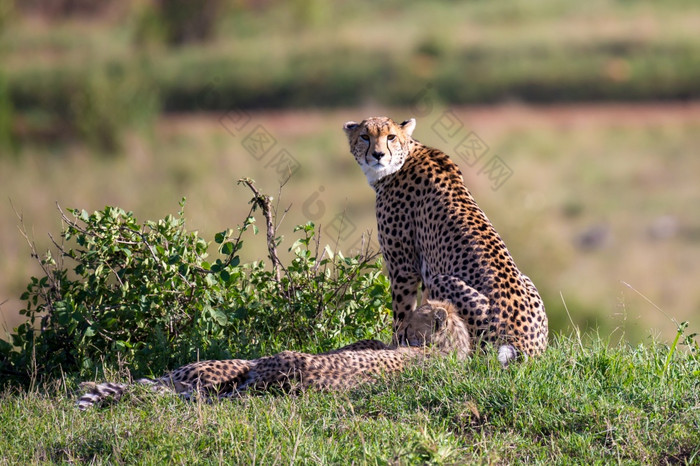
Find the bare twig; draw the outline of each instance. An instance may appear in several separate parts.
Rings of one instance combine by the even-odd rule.
[[[51,233],[48,233],[48,235],[50,239],[53,244],[61,254],[61,255],[65,255],[67,254],[64,248],[62,243],[60,244],[56,241]]]
[[[60,292],[60,284],[55,275],[51,269],[56,269],[48,261],[42,260],[38,253],[35,241],[31,239],[24,224],[23,214],[19,213],[11,202],[11,205],[19,222],[18,228],[20,233],[27,243],[30,250],[31,257],[36,260],[38,264],[47,278],[50,285],[48,289],[40,286],[36,289],[46,306],[47,313],[42,319],[42,326],[53,310],[53,303],[61,299]]]
[[[248,178],[243,178],[238,181],[239,184],[245,184],[253,192],[254,197],[251,201],[254,205],[260,207],[266,220],[266,229],[268,254],[271,261],[276,280],[279,284],[281,280],[281,271],[282,265],[276,250],[276,232],[271,204],[271,197],[261,194],[255,186],[253,180]]]
[[[58,202],[56,202],[56,205],[61,215],[63,221],[68,224],[75,229],[83,234],[87,234],[86,230],[78,226],[78,224],[67,217]]]
[[[288,177],[279,187],[278,191],[277,200],[276,204],[274,208],[275,230],[278,230],[280,226],[286,217],[287,214],[291,208],[292,204],[287,207],[281,215],[279,215],[279,205],[281,201],[282,195],[282,189],[290,179]]]

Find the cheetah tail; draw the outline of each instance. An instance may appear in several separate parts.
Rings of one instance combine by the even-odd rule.
[[[76,404],[80,410],[85,410],[96,404],[101,402],[110,397],[117,399],[119,399],[128,386],[127,384],[107,383],[96,384],[92,383],[85,383],[81,384],[81,388],[91,388],[88,392],[79,398]]]
[[[517,349],[513,345],[507,344],[499,347],[498,350],[498,359],[501,364],[503,368],[507,367],[511,361],[517,358],[519,354]]]

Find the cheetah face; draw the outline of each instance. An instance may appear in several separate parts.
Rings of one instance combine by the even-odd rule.
[[[362,169],[371,185],[386,176],[396,172],[402,167],[411,148],[412,140],[411,136],[416,124],[415,119],[407,120],[400,124],[396,124],[393,120],[387,117],[371,117],[359,123],[352,121],[345,123],[344,130],[348,138],[351,152],[354,156]]]
[[[398,341],[398,344],[402,346],[430,346],[438,335],[447,332],[448,316],[448,310],[442,305],[434,303],[424,304],[408,314],[400,323],[395,333]]]

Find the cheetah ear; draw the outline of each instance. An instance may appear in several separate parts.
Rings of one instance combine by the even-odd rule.
[[[445,324],[447,320],[447,311],[445,308],[441,307],[437,307],[435,311],[435,324],[436,330],[440,329],[440,328],[444,327]]]
[[[352,121],[348,121],[343,125],[343,129],[347,135],[349,135],[360,125],[356,122]]]
[[[411,119],[403,121],[400,125],[406,135],[410,137],[412,134],[415,128],[416,124],[416,120],[412,117]]]

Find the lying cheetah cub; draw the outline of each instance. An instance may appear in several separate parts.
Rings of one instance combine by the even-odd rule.
[[[139,379],[137,383],[149,385],[156,391],[170,391],[187,398],[196,393],[205,397],[213,395],[223,398],[237,396],[248,390],[262,390],[276,386],[285,389],[295,388],[348,389],[374,380],[382,375],[401,371],[406,365],[429,356],[434,353],[442,354],[455,353],[458,358],[467,358],[471,351],[469,336],[465,325],[451,302],[430,301],[412,313],[403,321],[398,341],[401,346],[389,346],[377,340],[364,340],[327,353],[313,354],[285,351],[275,355],[251,360],[218,360],[195,362],[179,368],[157,379]],[[128,388],[129,384],[113,383],[85,383],[89,391],[78,400],[77,405],[82,411],[109,398],[119,398]]]

